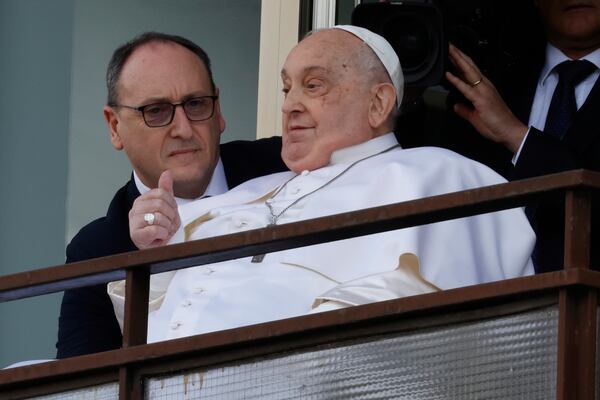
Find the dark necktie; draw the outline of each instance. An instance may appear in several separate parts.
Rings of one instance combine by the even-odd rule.
[[[555,69],[559,76],[559,80],[553,95],[548,111],[544,132],[553,136],[560,140],[563,138],[570,125],[577,110],[575,95],[575,87],[595,70],[596,66],[592,63],[586,60],[578,60],[574,61],[565,61],[556,66]]]

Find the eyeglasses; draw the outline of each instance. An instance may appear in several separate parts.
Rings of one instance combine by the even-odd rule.
[[[202,96],[189,99],[179,103],[170,103],[166,102],[150,104],[138,107],[118,104],[110,104],[114,107],[122,107],[132,109],[141,112],[144,120],[148,127],[160,127],[169,125],[173,120],[177,105],[182,107],[187,117],[191,121],[201,121],[209,119],[213,116],[215,103],[219,96]]]

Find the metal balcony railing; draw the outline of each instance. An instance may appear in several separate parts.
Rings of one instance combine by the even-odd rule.
[[[197,398],[193,388],[203,398],[209,398],[210,390],[227,387],[227,394],[213,398],[351,398],[367,391],[371,398],[422,398],[511,398],[516,393],[530,393],[526,398],[597,399],[597,292],[600,287],[600,273],[590,271],[591,196],[600,188],[600,173],[578,170],[491,186],[198,241],[122,254],[0,277],[0,302],[8,301],[126,278],[125,318],[122,349],[0,371],[0,398],[23,398],[53,394],[55,399],[81,389],[97,396],[104,391],[107,398],[135,399],[148,398]],[[564,271],[455,289],[151,344],[146,344],[149,275],[161,272],[462,217],[521,206],[531,201],[541,201],[560,192],[566,194]],[[374,368],[379,372],[359,384],[346,385],[364,374],[352,375],[353,365],[361,372],[368,364],[365,357],[375,360]],[[495,340],[507,332],[498,326],[513,327],[508,332],[524,332],[510,346]],[[490,335],[483,346],[459,346],[473,333]],[[428,355],[439,362],[420,366],[431,374],[411,375],[412,368]],[[167,394],[164,384],[180,385],[180,394]],[[424,340],[434,340],[428,348],[409,347]],[[438,348],[448,347],[457,351],[429,354]],[[481,380],[483,366],[496,366]],[[293,386],[294,377],[304,377],[305,383]],[[318,371],[325,364],[331,379],[323,380],[327,374]],[[301,365],[321,366],[310,373]],[[416,359],[404,360],[410,349]],[[517,376],[531,376],[532,380],[519,380]],[[481,367],[468,366],[481,361]],[[457,338],[450,345],[446,338]],[[526,321],[539,321],[530,326]]]

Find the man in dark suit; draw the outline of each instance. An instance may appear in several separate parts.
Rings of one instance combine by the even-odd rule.
[[[142,35],[120,47],[114,52],[107,70],[108,103],[104,108],[104,115],[108,125],[112,145],[117,150],[124,150],[133,166],[132,179],[115,194],[106,216],[89,223],[75,236],[67,248],[67,263],[136,250],[129,236],[128,215],[134,204],[147,210],[143,216],[152,245],[162,244],[164,238],[179,227],[177,204],[207,196],[220,194],[249,179],[286,169],[280,157],[281,142],[279,138],[264,139],[253,142],[232,142],[219,146],[219,139],[225,127],[219,104],[219,93],[213,81],[209,58],[203,50],[192,42],[181,37],[150,32]],[[123,338],[104,284],[65,291],[61,308],[57,347],[57,358],[62,358],[119,348]]]
[[[450,47],[450,57],[457,73],[447,73],[447,79],[471,104],[456,104],[453,111],[471,124],[484,139],[478,138],[480,145],[465,144],[471,151],[455,146],[447,146],[483,162],[514,180],[580,168],[600,171],[600,137],[598,130],[600,103],[600,84],[598,79],[600,63],[600,0],[573,1],[567,0],[539,0],[534,2],[541,17],[546,35],[546,42],[530,53],[527,59],[497,80],[498,90],[471,59],[455,47]],[[563,268],[564,201],[558,200],[528,207],[529,217],[537,235],[537,244],[533,256],[536,272],[545,272]],[[592,218],[592,244],[597,237],[600,224],[597,199],[595,200]],[[600,268],[600,252],[594,248],[591,255],[592,267]],[[522,36],[524,42],[532,39]]]

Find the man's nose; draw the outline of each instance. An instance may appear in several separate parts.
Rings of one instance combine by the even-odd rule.
[[[184,139],[190,139],[193,135],[193,128],[191,122],[186,115],[184,110],[183,105],[179,104],[175,108],[173,120],[171,124],[170,135],[173,137],[180,137]]]
[[[302,102],[302,98],[301,93],[298,93],[298,90],[290,89],[286,94],[282,106],[282,113],[287,114],[294,112],[300,112],[304,110],[304,106]]]

